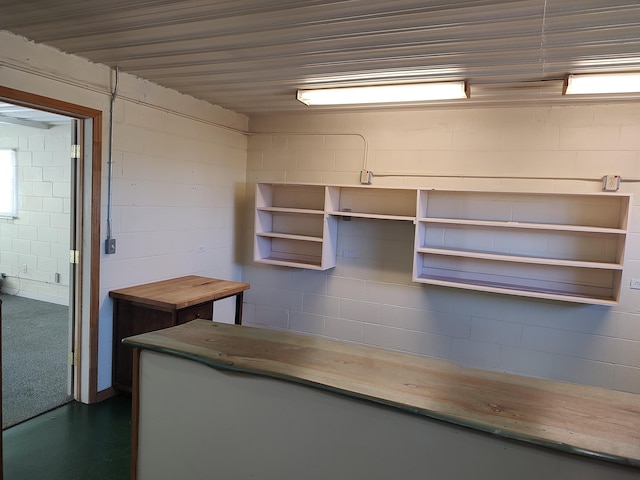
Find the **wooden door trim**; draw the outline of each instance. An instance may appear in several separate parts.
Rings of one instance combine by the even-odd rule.
[[[90,219],[91,238],[89,240],[90,249],[89,312],[89,330],[88,403],[95,403],[97,399],[98,347],[100,248],[100,208],[101,186],[102,148],[102,111],[44,96],[0,86],[0,99],[19,105],[61,114],[75,118],[92,121],[92,165]],[[78,335],[82,335],[82,319],[78,323],[79,330]],[[81,352],[78,351],[78,361],[81,362]],[[76,379],[77,383],[81,381],[80,377]]]

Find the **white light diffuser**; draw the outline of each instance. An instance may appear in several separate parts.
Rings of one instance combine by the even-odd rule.
[[[307,105],[337,105],[383,103],[399,103],[468,98],[467,90],[465,81],[457,81],[455,82],[440,82],[354,87],[348,87],[313,89],[302,89],[297,91],[297,99]]]
[[[594,74],[568,75],[564,93],[565,95],[580,94],[604,94],[627,93],[636,93],[640,92],[640,73],[613,73],[611,74]]]

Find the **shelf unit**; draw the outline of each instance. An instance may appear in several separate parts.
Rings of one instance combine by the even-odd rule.
[[[324,270],[335,267],[336,257],[337,219],[326,216],[326,187],[315,185],[262,184],[256,185],[256,204],[255,227],[254,260],[260,263],[311,269]]]
[[[631,195],[615,193],[546,193],[467,191],[361,186],[344,186],[311,184],[259,183],[256,187],[256,208],[254,258],[256,262],[301,268],[324,270],[335,267],[336,261],[338,220],[354,218],[408,221],[415,223],[413,281],[420,283],[583,303],[612,305],[619,301]]]
[[[484,192],[425,190],[419,192],[413,279],[417,282],[468,289],[594,304],[614,304],[619,301],[630,200],[630,195],[614,194],[579,194]]]
[[[417,194],[416,190],[388,188],[362,187],[344,187],[332,186],[328,188],[329,209],[327,213],[334,216],[390,220],[415,221],[416,213]]]

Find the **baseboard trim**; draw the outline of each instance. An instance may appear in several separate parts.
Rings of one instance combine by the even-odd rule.
[[[98,392],[97,391],[96,398],[96,403],[106,400],[115,396],[119,393],[114,387],[110,387],[106,389]]]

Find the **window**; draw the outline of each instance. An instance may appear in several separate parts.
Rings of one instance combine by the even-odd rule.
[[[17,184],[16,161],[16,150],[0,149],[0,217],[15,217],[17,214]]]

